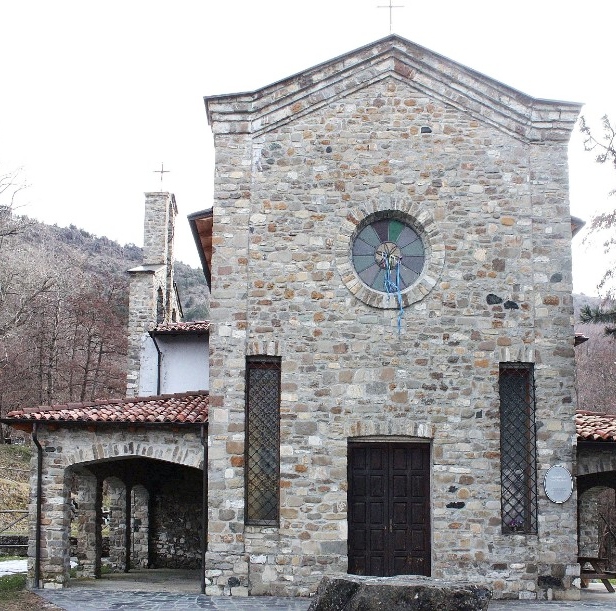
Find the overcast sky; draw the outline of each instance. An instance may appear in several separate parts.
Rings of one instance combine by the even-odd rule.
[[[21,167],[30,188],[20,197],[21,212],[45,222],[76,226],[127,243],[142,244],[144,191],[160,190],[160,163],[170,172],[164,176],[163,189],[175,192],[180,213],[177,250],[179,259],[197,266],[198,261],[185,216],[212,205],[213,147],[202,96],[253,90],[389,35],[389,9],[377,8],[390,0],[106,0],[0,0],[0,172]],[[507,0],[394,0],[393,32],[535,97],[587,103],[584,113],[595,122],[605,112],[616,119],[616,86],[612,36],[616,8],[611,0]],[[606,194],[616,186],[616,171],[595,164],[592,155],[583,151],[581,135],[575,133],[570,148],[572,213],[586,219],[610,203]],[[602,256],[586,250],[579,236],[574,243],[574,289],[591,295],[606,263]]]

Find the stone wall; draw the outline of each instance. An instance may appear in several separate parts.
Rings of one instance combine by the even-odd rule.
[[[177,214],[177,208],[174,195],[166,192],[151,192],[145,194],[144,235],[143,260],[144,264],[161,264],[174,263],[174,232],[175,218]]]
[[[599,551],[600,533],[602,529],[602,525],[599,518],[598,507],[600,494],[605,491],[605,488],[593,488],[580,495],[579,500],[579,555],[584,556],[596,557],[600,555]]]
[[[558,506],[539,493],[539,535],[503,534],[500,522],[499,362],[534,362],[537,405],[538,482],[553,463],[572,468],[574,452],[574,364],[571,288],[571,238],[566,157],[568,137],[580,107],[545,106],[415,47],[389,50],[385,42],[315,68],[251,96],[208,100],[208,110],[216,144],[216,168],[211,302],[210,425],[208,593],[221,593],[230,576],[240,577],[244,593],[304,595],[314,591],[321,576],[347,571],[347,452],[349,439],[361,437],[430,441],[432,448],[432,575],[438,577],[489,580],[498,598],[576,597],[579,592],[569,590],[576,576],[576,497]],[[278,528],[244,527],[244,358],[252,353],[282,356],[280,523]],[[368,304],[349,264],[349,247],[359,223],[378,211],[403,213],[419,230],[427,250],[428,265],[405,309],[400,332],[394,306]]]
[[[0,535],[0,560],[4,554],[4,556],[27,556],[28,538],[26,535]]]
[[[199,569],[201,565],[201,521],[202,517],[201,496],[194,491],[202,491],[202,472],[183,472],[181,477],[176,476],[166,481],[160,488],[155,499],[155,520],[152,526],[153,562],[154,568]]]
[[[78,482],[83,487],[78,498],[84,504],[78,508],[83,517],[78,552],[85,566],[85,574],[94,575],[100,560],[92,553],[95,539],[94,522],[102,517],[94,505],[96,490],[103,482],[92,476],[93,471],[112,460],[113,469],[120,472],[123,458],[140,458],[160,464],[160,472],[172,466],[190,467],[201,474],[203,466],[203,450],[199,431],[194,429],[183,430],[164,428],[125,428],[79,429],[63,428],[52,430],[41,424],[38,436],[43,449],[41,543],[41,587],[50,588],[65,587],[69,578],[71,511],[71,486],[76,473]],[[110,562],[122,571],[125,564],[125,526],[126,490],[125,483],[118,478],[108,477],[110,496]],[[36,504],[36,448],[34,448],[30,504],[30,527],[28,557],[29,584],[33,586],[34,578]],[[148,561],[147,529],[137,533],[132,566],[145,566]],[[130,513],[142,521],[149,519],[145,489],[135,481],[135,511]],[[201,500],[201,487],[193,493],[196,499]],[[99,544],[102,552],[102,540]]]
[[[616,472],[616,451],[612,448],[612,444],[606,444],[604,448],[598,444],[594,444],[590,447],[583,444],[579,448],[577,454],[577,476],[582,476],[612,472]]]

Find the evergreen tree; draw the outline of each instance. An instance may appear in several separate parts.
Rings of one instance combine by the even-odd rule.
[[[589,304],[582,307],[580,314],[580,321],[583,323],[602,324],[606,325],[604,331],[606,335],[616,337],[616,307],[611,305],[607,307],[591,307]]]

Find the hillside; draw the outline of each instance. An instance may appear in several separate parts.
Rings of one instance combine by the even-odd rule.
[[[575,326],[576,333],[581,333],[590,339],[575,348],[576,362],[577,390],[578,409],[616,414],[616,402],[614,398],[616,394],[616,341],[606,336],[602,325],[584,324],[580,323],[580,310],[585,304],[594,307],[601,305],[601,298],[583,295],[573,295]]]
[[[105,237],[98,237],[74,226],[64,227],[52,226],[23,217],[5,215],[0,217],[0,357],[0,416],[21,407],[124,397],[126,386],[126,364],[129,280],[127,270],[142,264],[142,249],[132,244],[123,246]],[[177,261],[175,277],[185,320],[208,319],[208,290],[203,272]],[[0,425],[0,441],[11,433],[5,425]]]
[[[99,237],[72,225],[68,227],[60,227],[28,219],[28,229],[18,237],[25,243],[41,247],[61,261],[70,261],[81,270],[94,275],[110,274],[121,280],[127,280],[126,271],[142,263],[143,249],[133,244],[122,245],[106,237]],[[207,319],[209,315],[208,300],[208,290],[203,271],[177,261],[175,265],[175,279],[180,295],[185,320],[200,320]]]
[[[29,446],[0,444],[0,510],[7,511],[23,510],[27,509],[29,490],[29,483],[31,450]],[[5,534],[27,534],[27,528],[26,520],[22,520],[11,526],[22,515],[11,513],[0,513],[0,533]]]

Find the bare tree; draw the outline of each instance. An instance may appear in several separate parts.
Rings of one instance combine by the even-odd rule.
[[[28,186],[20,179],[20,170],[0,175],[0,257],[2,261],[0,268],[0,338],[5,337],[14,328],[23,324],[27,321],[32,305],[42,294],[49,290],[53,283],[52,279],[44,273],[36,273],[32,267],[32,261],[38,258],[35,253],[18,242],[17,237],[28,229],[32,222],[25,217],[20,217],[15,214],[15,199],[17,194]]]
[[[30,228],[32,222],[25,217],[16,216],[15,211],[17,194],[28,186],[22,179],[20,170],[0,174],[0,259],[2,263],[0,267],[0,340],[0,369],[5,369],[8,361],[8,351],[6,341],[14,334],[16,330],[28,321],[34,305],[52,286],[53,280],[35,263],[39,257],[34,248],[25,246],[19,241],[19,237]],[[0,390],[0,414],[4,413],[6,391],[3,386]],[[4,442],[5,432],[0,425],[0,443]]]
[[[614,403],[614,382],[616,378],[616,343],[605,336],[601,328],[597,326],[576,324],[576,331],[582,333],[590,339],[576,348],[576,369],[578,409],[606,413],[615,413],[616,407]]]
[[[616,308],[614,304],[614,282],[616,278],[613,266],[609,265],[597,288],[605,294],[606,298],[601,305],[586,305],[581,308],[579,319],[582,325],[576,324],[576,331],[582,332],[589,337],[589,341],[576,348],[576,367],[579,407],[586,410],[608,413],[616,413],[616,406],[614,402],[614,381],[616,377],[616,343],[607,338],[616,339]],[[586,150],[594,153],[596,161],[601,164],[609,163],[616,171],[616,128],[610,121],[608,115],[604,115],[601,120],[601,133],[596,137],[583,116],[580,120],[580,128],[584,136],[584,145]],[[616,562],[616,504],[614,490],[609,489],[602,492],[599,501],[600,555],[608,559],[608,565],[613,569]],[[589,235],[591,239],[600,238],[605,254],[613,252],[616,241],[616,206],[607,212],[601,213],[592,218],[589,227]],[[603,325],[603,333],[598,332],[591,325]],[[610,194],[616,194],[616,188]]]
[[[600,135],[596,135],[589,125],[584,117],[580,117],[580,129],[584,136],[584,146],[586,150],[595,154],[596,161],[601,164],[610,164],[616,171],[616,128],[611,122],[608,116],[604,115],[601,119],[601,126]],[[609,253],[616,243],[616,236],[613,231],[616,227],[616,207],[609,211],[595,215],[591,220],[589,226],[589,236],[585,239],[593,239],[598,238],[602,240],[602,244],[605,253]],[[616,278],[614,269],[610,266],[605,272],[597,288],[606,291],[607,297],[611,297],[612,290],[611,286]],[[616,194],[616,189],[610,191],[610,195]],[[593,314],[601,314],[600,309]],[[594,322],[591,315],[589,322]]]
[[[8,221],[0,226],[0,238],[19,233],[23,223],[18,219],[11,218],[15,207],[15,200],[18,193],[27,187],[21,176],[21,168],[11,172],[0,174],[0,218]],[[11,213],[8,219],[4,219],[4,213]]]
[[[90,400],[123,396],[125,391],[126,315],[127,281],[111,278],[100,278],[82,270],[72,262],[57,263],[56,272],[57,276],[53,288],[41,298],[33,309],[28,323],[6,344],[9,354],[4,373],[5,403],[11,404],[11,409],[26,406]]]

